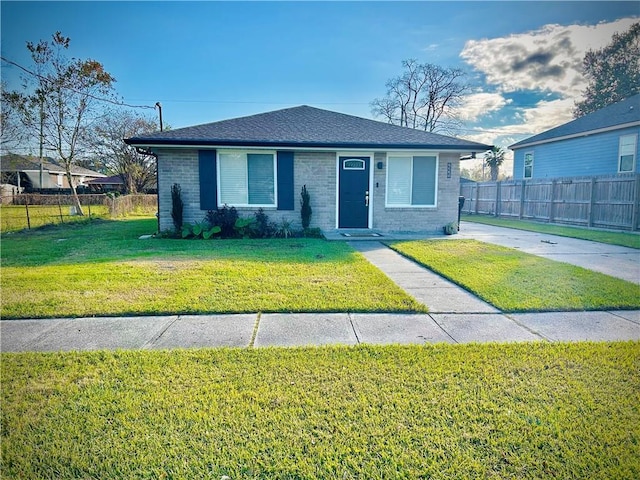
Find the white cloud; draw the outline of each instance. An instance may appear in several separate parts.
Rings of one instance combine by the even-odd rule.
[[[622,33],[639,19],[626,18],[612,22],[593,25],[546,25],[536,30],[501,38],[473,40],[467,42],[460,56],[485,77],[492,90],[497,89],[497,93],[476,93],[466,98],[460,114],[464,121],[482,123],[482,117],[489,112],[499,112],[507,106],[513,123],[489,127],[475,126],[463,136],[467,139],[487,144],[494,144],[505,148],[510,144],[571,121],[574,102],[581,98],[581,92],[586,88],[586,80],[581,73],[584,54],[590,49],[599,49],[609,44],[614,33]],[[541,100],[533,104],[519,104],[516,94],[513,101],[505,99],[502,94],[512,92],[528,92],[534,93],[547,92],[552,100]]]
[[[581,72],[584,55],[588,49],[599,49],[610,43],[613,33],[626,31],[638,18],[625,18],[613,22],[590,25],[573,25],[565,26],[554,24],[546,25],[537,30],[500,38],[473,40],[467,42],[460,55],[463,59],[477,70],[485,74],[488,83],[498,86],[500,91],[509,92],[524,90],[547,91],[557,93],[565,97],[578,98],[587,84]]]
[[[511,100],[505,99],[500,93],[477,93],[465,96],[462,103],[462,104],[458,109],[458,115],[461,120],[466,121],[477,121],[479,118],[488,113],[499,110],[511,102]]]
[[[475,127],[472,133],[464,135],[465,139],[487,144],[494,144],[504,147],[526,138],[568,122],[572,120],[573,99],[559,99],[551,101],[541,101],[531,107],[523,108],[520,113],[520,122],[507,125],[487,127]]]

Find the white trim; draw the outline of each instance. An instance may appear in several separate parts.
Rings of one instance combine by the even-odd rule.
[[[342,151],[336,151],[336,179],[335,183],[336,187],[336,193],[335,228],[339,230],[340,197],[339,193],[340,181],[340,157],[367,157],[369,166],[369,176],[368,183],[369,199],[367,223],[367,229],[371,229],[373,224],[373,189],[372,191],[373,180],[374,158],[375,156],[373,152],[364,152],[356,150],[350,151],[340,150]]]
[[[536,141],[515,146],[515,144],[507,148],[515,151],[516,150],[546,143],[551,143],[564,140],[576,138],[585,137],[596,134],[601,133],[638,126],[640,126],[640,121],[636,121],[623,124],[586,131],[542,140]]]
[[[347,158],[343,160],[342,169],[345,170],[365,170],[366,168],[366,161],[358,158]],[[361,166],[356,167],[352,167],[352,166],[347,167],[346,163],[350,161],[361,162],[362,162]]]
[[[277,185],[278,181],[277,160],[277,153],[274,151],[256,151],[253,149],[220,149],[222,150],[216,150],[216,201],[218,206],[224,205],[221,198],[220,154],[228,154],[232,153],[244,155],[246,160],[248,154],[271,154],[273,161],[274,183],[274,204],[227,204],[231,207],[242,208],[277,208],[278,200],[278,196]],[[249,197],[248,174],[247,175],[247,202]]]
[[[389,157],[394,155],[387,154],[385,164],[386,162],[385,183],[385,208],[394,209],[433,209],[438,207],[438,196],[439,170],[440,166],[439,157],[439,153],[436,153],[424,151],[413,151],[411,152],[406,152],[405,156],[409,157],[411,160],[411,169],[410,188],[409,192],[410,202],[409,204],[388,204],[388,198],[389,182],[388,177],[389,173]],[[428,205],[412,205],[413,185],[413,173],[414,163],[413,159],[417,156],[435,156],[436,161],[435,170],[434,195],[434,204]]]

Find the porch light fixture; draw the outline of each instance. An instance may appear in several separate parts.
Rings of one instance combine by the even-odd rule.
[[[377,163],[377,168],[381,170],[382,169],[383,169],[384,164],[382,163],[384,162],[380,161],[378,162]]]

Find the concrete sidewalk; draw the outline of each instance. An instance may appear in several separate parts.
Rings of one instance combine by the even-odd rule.
[[[640,311],[616,311],[612,312],[579,312],[524,314],[477,313],[471,314],[436,313],[428,314],[350,314],[346,313],[312,314],[261,314],[94,318],[28,320],[5,320],[0,322],[0,343],[2,352],[138,349],[206,348],[217,347],[284,347],[313,345],[400,344],[544,341],[599,341],[640,340]]]

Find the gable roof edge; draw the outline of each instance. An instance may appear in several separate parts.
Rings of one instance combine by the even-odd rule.
[[[567,135],[528,142],[526,139],[511,145],[507,148],[514,150],[543,144],[556,142],[576,138],[585,137],[597,134],[611,131],[620,130],[636,126],[640,126],[640,121],[635,121],[597,129],[589,130]]]

